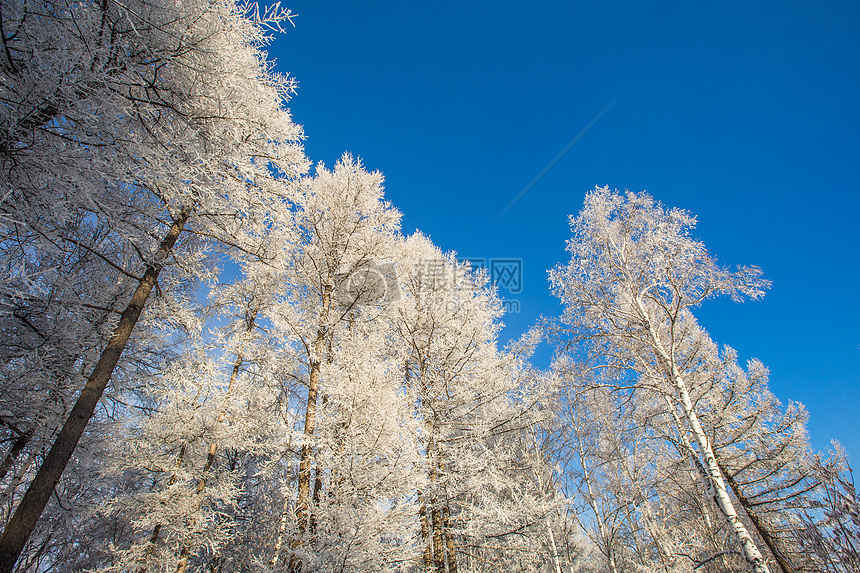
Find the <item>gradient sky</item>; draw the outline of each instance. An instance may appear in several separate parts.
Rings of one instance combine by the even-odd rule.
[[[725,265],[755,264],[774,285],[762,302],[713,301],[696,313],[715,341],[735,347],[743,360],[757,356],[771,369],[771,388],[783,401],[798,400],[809,408],[812,446],[822,450],[837,438],[860,460],[860,269],[860,194],[860,5],[856,1],[667,3],[613,2],[373,2],[369,3],[287,0],[296,23],[267,48],[279,71],[297,78],[300,87],[290,104],[295,120],[305,127],[308,157],[331,165],[347,150],[386,176],[386,196],[403,214],[404,232],[422,230],[444,249],[469,257],[522,258],[524,271],[521,313],[506,315],[502,340],[521,335],[540,315],[557,316],[562,309],[547,288],[546,270],[567,261],[568,215],[579,212],[585,192],[597,185],[648,192],[665,204],[686,209],[699,217],[695,233]],[[503,216],[493,219],[592,119],[621,93],[621,97]],[[547,351],[537,358],[545,366]]]

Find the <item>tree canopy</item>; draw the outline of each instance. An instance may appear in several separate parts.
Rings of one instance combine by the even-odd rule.
[[[809,450],[802,404],[782,405],[769,389],[767,368],[756,360],[740,366],[734,349],[718,346],[695,318],[694,309],[713,297],[759,298],[769,285],[756,267],[724,268],[692,234],[696,218],[641,193],[595,189],[571,223],[570,262],[550,271],[551,288],[565,306],[563,316],[544,321],[507,347],[498,343],[506,306],[487,272],[441,249],[422,233],[404,234],[399,211],[385,199],[383,176],[347,152],[330,169],[320,162],[312,171],[302,148],[303,133],[285,107],[294,82],[273,72],[263,47],[291,17],[289,10],[223,1],[186,0],[71,2],[2,0],[0,74],[0,445],[0,571],[30,571],[461,572],[509,571],[847,571],[857,556],[839,539],[859,529],[833,508],[858,506],[844,455],[822,460]],[[530,356],[545,341],[557,352],[550,369],[535,368]]]

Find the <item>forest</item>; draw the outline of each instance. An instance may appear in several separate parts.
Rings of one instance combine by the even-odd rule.
[[[804,406],[780,401],[768,388],[768,367],[712,340],[694,315],[699,304],[718,297],[760,299],[770,285],[756,266],[723,267],[695,236],[696,217],[638,192],[595,187],[570,221],[569,260],[549,270],[549,287],[565,306],[562,316],[544,318],[515,342],[498,342],[505,306],[487,274],[439,248],[424,233],[403,233],[400,212],[384,196],[383,177],[346,152],[334,166],[314,165],[303,149],[304,133],[286,108],[295,80],[275,73],[264,48],[293,18],[289,9],[230,0],[0,0],[0,257],[0,572],[402,572],[469,573],[507,571],[566,573],[701,572],[846,573],[860,570],[860,502],[844,450],[816,453],[809,444]],[[550,368],[537,368],[531,358],[540,343],[555,349]]]

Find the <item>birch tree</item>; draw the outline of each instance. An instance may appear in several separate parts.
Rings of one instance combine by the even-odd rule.
[[[735,270],[720,267],[702,244],[688,235],[696,220],[685,211],[664,208],[645,193],[616,193],[604,188],[589,192],[579,216],[570,219],[574,237],[567,243],[572,262],[551,271],[550,278],[554,291],[565,304],[564,321],[574,335],[604,343],[608,359],[616,366],[634,369],[643,374],[640,384],[648,384],[667,398],[667,407],[678,411],[697,448],[715,503],[734,534],[738,547],[752,570],[759,572],[769,571],[766,561],[739,515],[713,450],[713,443],[701,424],[699,413],[691,398],[691,383],[678,350],[689,340],[684,326],[692,308],[717,295],[728,295],[735,299],[760,297],[768,284],[755,267],[741,267]]]
[[[760,361],[750,360],[746,369],[738,366],[736,352],[727,346],[718,354],[714,345],[704,345],[710,352],[710,376],[701,384],[702,406],[707,409],[703,417],[704,424],[714,441],[714,451],[720,468],[757,534],[763,541],[781,570],[788,573],[807,569],[810,565],[804,551],[799,550],[794,540],[802,525],[800,514],[809,507],[822,485],[814,470],[814,461],[806,430],[807,414],[802,404],[792,403],[784,408],[768,387],[768,371]]]
[[[705,544],[697,523],[697,515],[684,506],[685,492],[696,494],[697,475],[690,476],[683,463],[678,463],[662,433],[653,431],[654,419],[663,416],[659,401],[647,400],[644,392],[629,386],[629,373],[607,369],[591,370],[586,363],[578,363],[563,355],[552,364],[552,371],[565,381],[558,400],[555,422],[558,426],[554,458],[560,468],[563,485],[572,490],[569,494],[580,522],[601,554],[606,568],[611,571],[639,570],[668,571],[689,571],[692,559],[702,554]]]

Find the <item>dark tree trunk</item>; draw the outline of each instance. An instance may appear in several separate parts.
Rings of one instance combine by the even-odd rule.
[[[456,549],[451,529],[450,510],[450,506],[446,504],[443,509],[443,524],[446,540],[446,546],[448,562],[448,573],[457,573]]]
[[[433,571],[433,542],[430,529],[428,525],[427,504],[427,500],[423,500],[419,510],[419,517],[424,547],[423,556],[423,571],[428,572]]]
[[[172,250],[191,213],[191,209],[183,209],[162,241],[153,263],[147,269],[128,305],[121,315],[120,321],[48,454],[0,538],[0,573],[11,572],[69,461],[107,385],[155,284],[161,269],[161,264]]]

